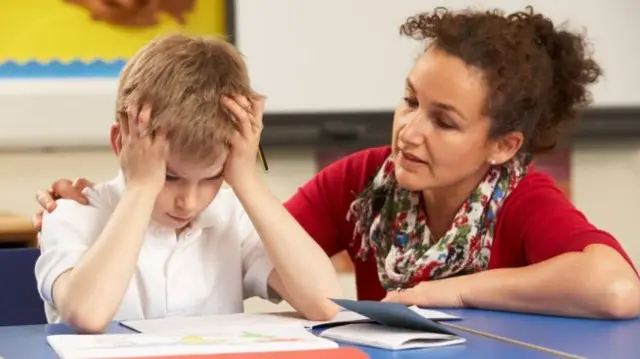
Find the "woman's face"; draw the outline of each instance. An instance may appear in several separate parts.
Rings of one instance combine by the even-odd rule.
[[[396,108],[394,117],[392,147],[395,155],[395,173],[400,186],[415,191],[422,191],[476,183],[483,177],[492,160],[498,163],[505,161],[503,141],[487,140],[491,122],[482,114],[486,92],[482,73],[479,69],[466,65],[462,60],[432,46],[418,59],[407,78],[404,99]]]

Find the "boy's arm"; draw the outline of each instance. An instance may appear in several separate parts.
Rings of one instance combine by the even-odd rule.
[[[341,298],[341,288],[334,268],[329,258],[321,248],[295,220],[261,180],[248,174],[244,181],[235,183],[234,190],[250,220],[247,226],[252,224],[261,240],[263,246],[256,240],[257,245],[252,246],[249,261],[259,260],[259,252],[265,250],[275,269],[268,274],[268,285],[300,313],[310,320],[327,320],[333,317],[339,309],[329,298]],[[256,270],[271,268],[271,267],[256,264]]]
[[[144,105],[140,111],[137,106],[128,107],[126,113],[118,115],[117,136],[112,135],[118,144],[117,150],[126,188],[109,220],[96,241],[71,270],[59,276],[52,284],[52,298],[64,321],[86,332],[100,332],[109,324],[117,310],[127,289],[137,264],[138,257],[157,197],[165,183],[167,145],[165,131],[159,131],[153,134],[148,129],[151,112],[150,105]]]
[[[247,224],[249,228],[255,228],[275,269],[268,277],[268,285],[276,291],[299,312],[309,319],[316,320],[326,320],[332,318],[340,308],[328,299],[342,296],[335,270],[329,258],[322,249],[290,214],[259,177],[255,170],[256,156],[258,152],[264,107],[264,98],[249,99],[241,96],[223,96],[222,103],[232,114],[239,130],[230,139],[230,152],[225,166],[224,175],[225,180],[233,189],[253,225]],[[266,268],[266,265],[257,265],[256,268]]]
[[[53,301],[63,320],[72,326],[84,332],[101,332],[110,322],[118,309],[135,270],[145,231],[148,225],[156,194],[142,189],[130,189],[125,192],[99,237],[74,266],[54,279],[51,290]],[[47,228],[45,219],[44,233]],[[43,243],[45,249],[47,244]]]

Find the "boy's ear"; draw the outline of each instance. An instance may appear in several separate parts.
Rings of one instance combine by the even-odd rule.
[[[115,123],[117,124],[112,124],[110,130],[110,143],[113,150],[117,157],[119,155],[122,148],[122,138],[120,130],[119,124]]]

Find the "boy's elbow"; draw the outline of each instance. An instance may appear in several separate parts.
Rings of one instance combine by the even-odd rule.
[[[611,281],[605,286],[602,304],[603,308],[603,315],[608,319],[622,320],[635,318],[640,316],[640,282],[637,278],[629,279],[618,279]]]
[[[69,313],[71,314],[62,317],[63,321],[73,328],[77,330],[80,334],[100,334],[104,333],[110,322],[110,320],[106,320],[98,315],[93,315],[90,313]]]
[[[319,304],[312,307],[306,310],[302,313],[307,320],[314,321],[329,321],[333,319],[340,310],[340,308],[330,300],[326,299],[319,302]]]
[[[111,317],[102,311],[94,307],[82,305],[75,305],[72,303],[69,304],[60,308],[60,313],[62,321],[82,334],[99,334],[104,333],[111,321]]]

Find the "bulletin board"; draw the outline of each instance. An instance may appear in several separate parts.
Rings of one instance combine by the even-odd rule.
[[[225,0],[150,0],[146,1],[126,0],[3,0],[0,4],[0,51],[0,79],[80,77],[117,77],[126,60],[151,39],[166,33],[181,32],[197,35],[226,35],[226,21]]]

